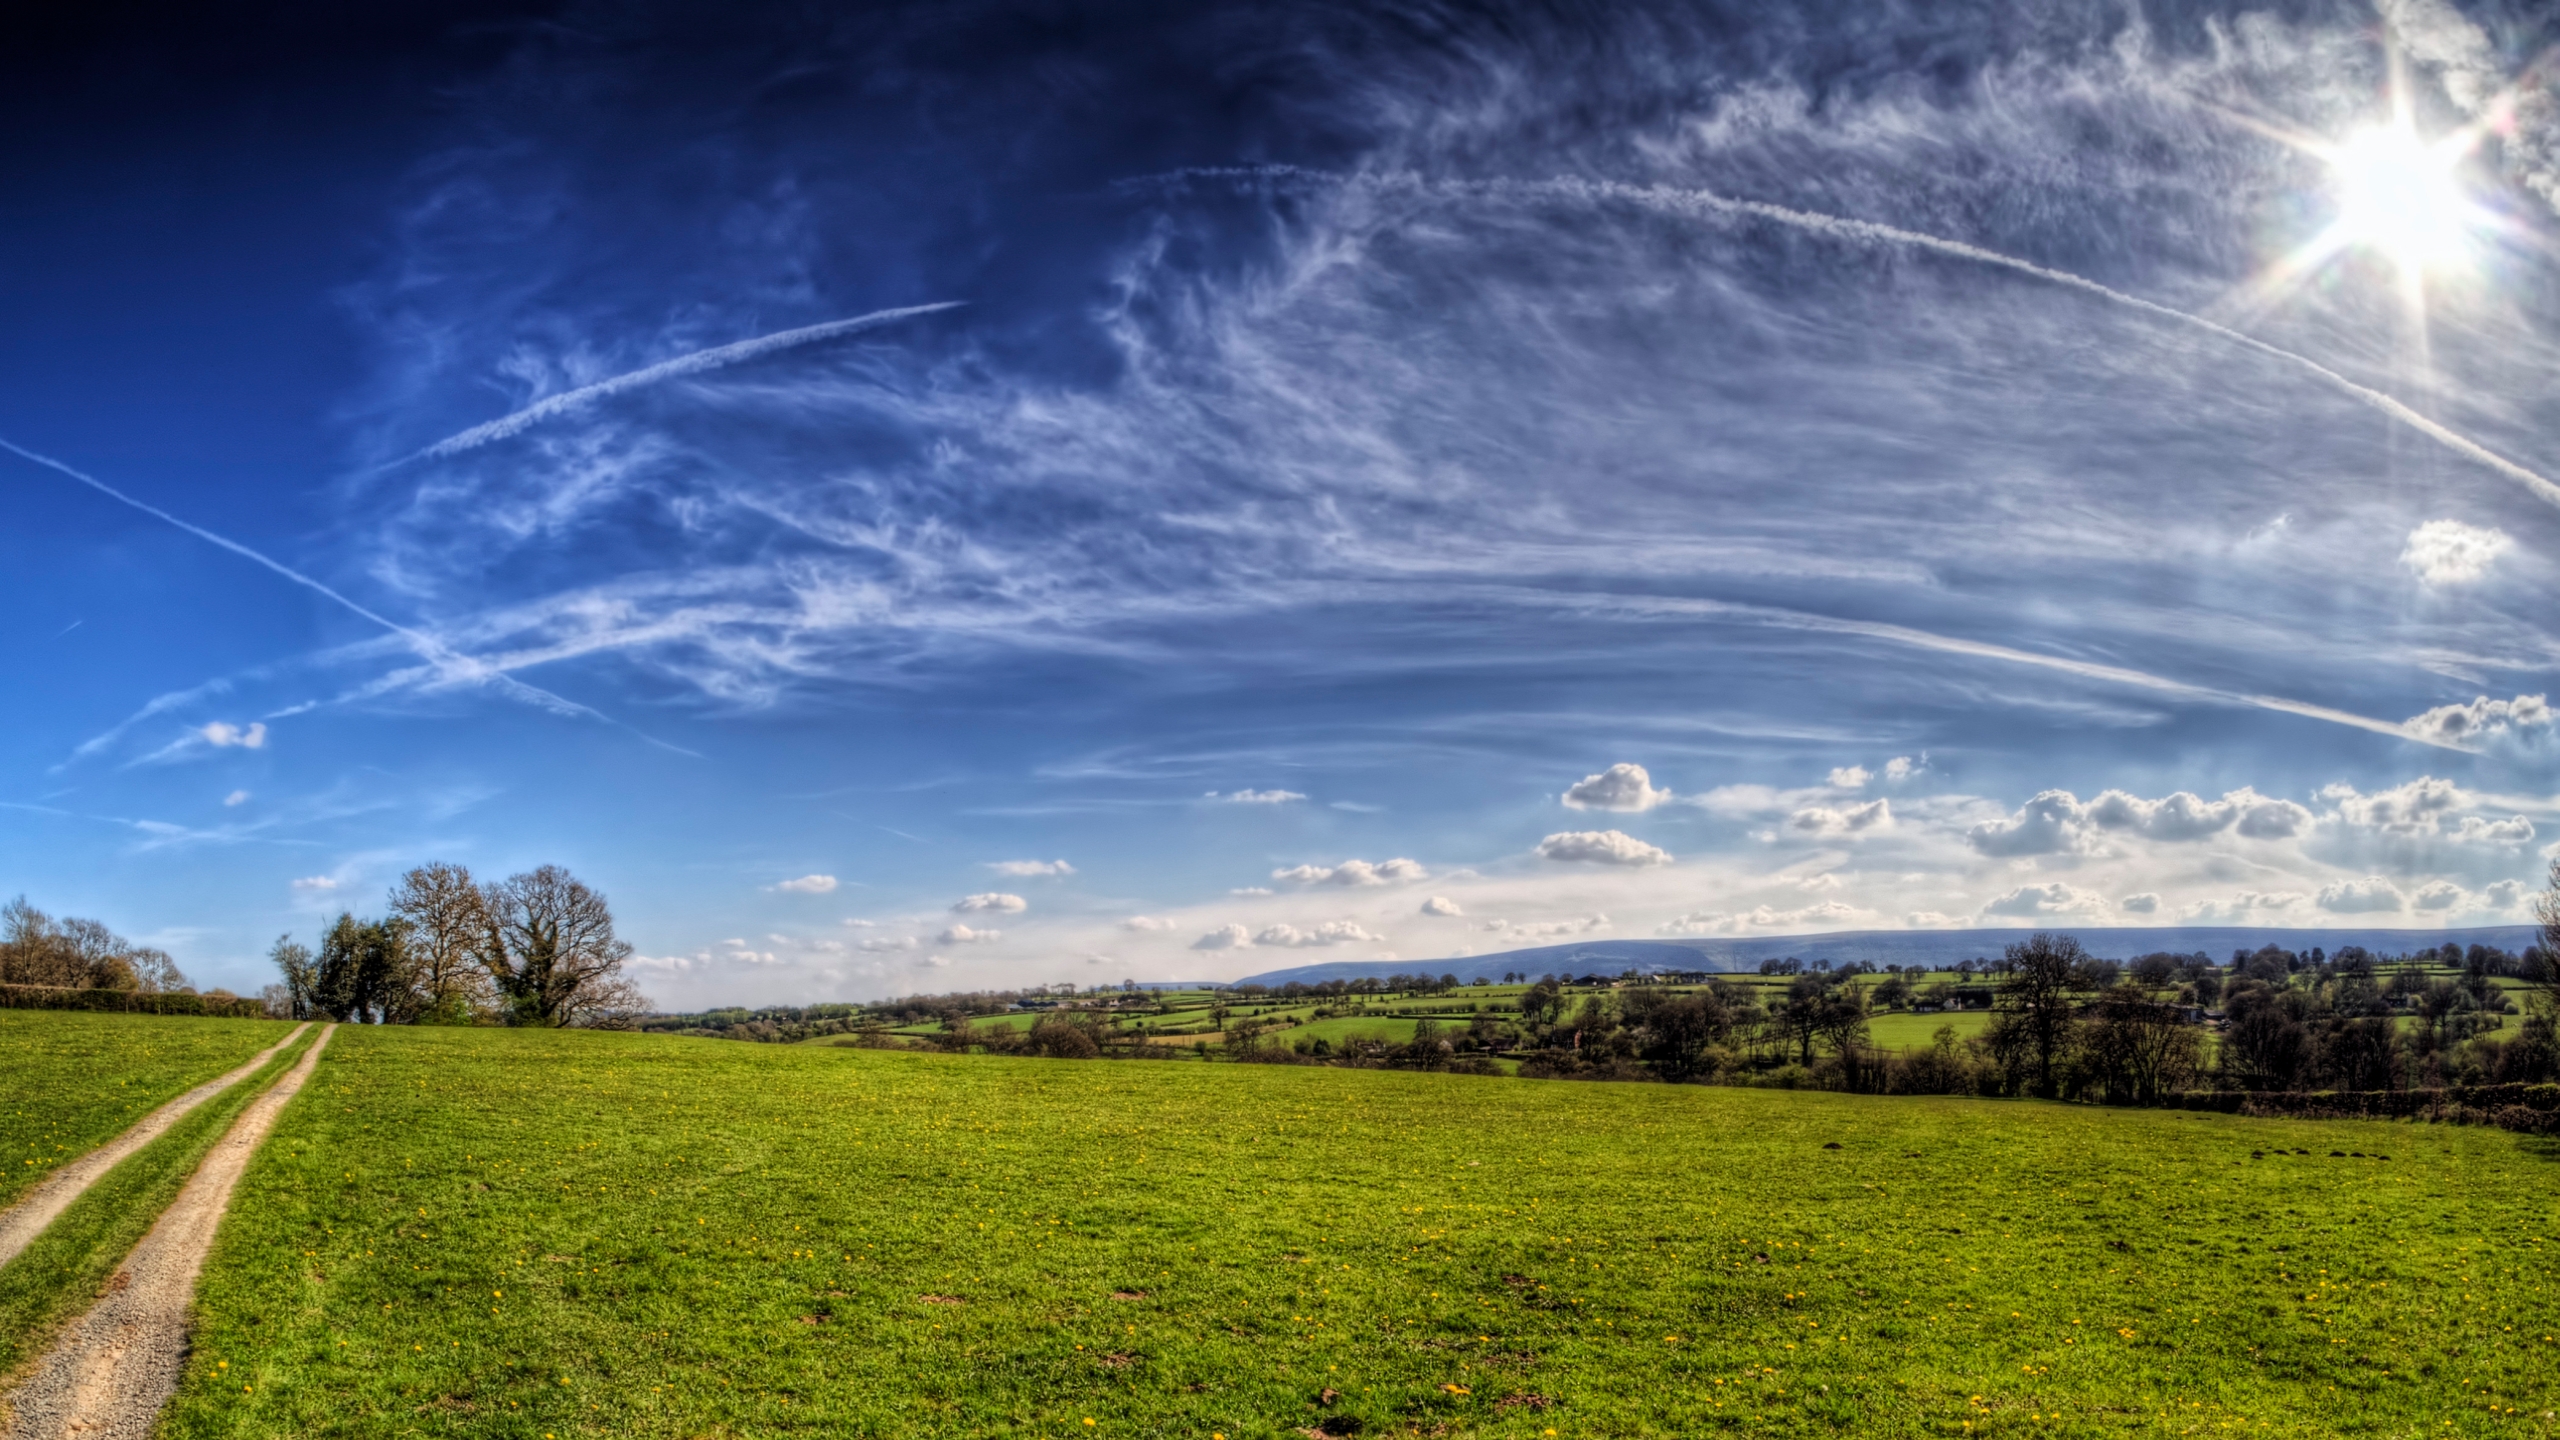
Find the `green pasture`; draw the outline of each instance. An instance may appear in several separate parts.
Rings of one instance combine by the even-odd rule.
[[[155,1108],[196,1085],[236,1067],[289,1032],[290,1024],[279,1021],[0,1009],[0,1127],[0,1207],[65,1162],[114,1137]]]
[[[1278,1033],[1275,1038],[1293,1047],[1324,1040],[1338,1046],[1354,1038],[1374,1040],[1393,1045],[1409,1044],[1418,1028],[1419,1020],[1396,1016],[1335,1017],[1306,1023]]]
[[[1052,1062],[584,1033],[346,1027],[246,1178],[202,1279],[196,1339],[165,1436],[1189,1436],[1273,1440],[1306,1432],[1560,1437],[1724,1434],[1912,1436],[2548,1434],[2560,1370],[2549,1206],[2560,1147],[2496,1131],[1660,1085],[1548,1082],[1306,1067]]]
[[[1990,1011],[1951,1011],[1927,1014],[1904,1011],[1874,1013],[1869,1022],[1870,1042],[1879,1048],[1895,1051],[1928,1047],[1933,1044],[1936,1032],[1943,1027],[1952,1027],[1960,1040],[1983,1034],[1992,1019]]]

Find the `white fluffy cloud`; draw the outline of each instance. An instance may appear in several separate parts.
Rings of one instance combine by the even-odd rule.
[[[780,881],[766,888],[773,891],[801,894],[828,894],[840,887],[837,878],[827,874],[810,874],[801,877]]]
[[[1488,920],[1480,928],[1484,931],[1512,940],[1543,940],[1595,933],[1609,929],[1612,923],[1605,914],[1593,914],[1576,919],[1532,922],[1516,922],[1500,919]]]
[[[1888,800],[1881,798],[1866,803],[1842,807],[1812,806],[1797,810],[1789,817],[1789,827],[1800,833],[1823,837],[1857,835],[1892,828],[1893,818]]]
[[[2496,909],[2508,909],[2517,905],[2524,895],[2524,887],[2521,882],[2511,879],[2496,882],[2485,888],[2481,896],[2485,904]]]
[[[2333,807],[2333,817],[2344,825],[2402,836],[2440,836],[2462,843],[2520,846],[2532,840],[2537,832],[2531,822],[2520,814],[2495,820],[2475,815],[2459,817],[2448,829],[2447,822],[2472,802],[2452,781],[2422,776],[2395,788],[2367,795],[2344,783],[2324,787],[2319,796]]]
[[[2156,913],[2161,907],[2161,897],[2155,892],[2142,892],[2121,898],[2118,903],[2119,908],[2129,913],[2146,915]]]
[[[2058,881],[2019,887],[1985,904],[1980,911],[1985,916],[2032,918],[2078,913],[2098,914],[2113,907],[2102,894]]]
[[[1251,931],[1243,924],[1229,923],[1201,936],[1193,942],[1190,949],[1210,951],[1246,947],[1252,944]]]
[[[1616,812],[1643,812],[1673,799],[1672,791],[1652,787],[1648,771],[1643,766],[1630,763],[1619,763],[1598,774],[1586,776],[1563,792],[1560,800],[1567,808]]]
[[[1918,759],[1908,756],[1897,756],[1887,762],[1884,768],[1884,778],[1888,783],[1900,784],[1927,766],[1925,754]]]
[[[1062,859],[1049,861],[1033,860],[1011,860],[988,863],[987,867],[999,875],[1026,878],[1070,876],[1076,873],[1075,867]]]
[[[1309,798],[1304,794],[1283,789],[1258,790],[1247,788],[1221,794],[1215,791],[1206,792],[1203,798],[1220,803],[1264,805],[1275,805],[1302,802]]]
[[[2457,884],[2439,880],[2421,886],[2412,898],[2413,908],[2423,912],[2440,912],[2460,908],[2467,899],[2467,892]]]
[[[217,721],[206,724],[194,733],[216,748],[230,748],[263,749],[267,739],[267,727],[261,722],[253,722],[244,728],[225,722]]]
[[[1645,867],[1669,864],[1674,858],[1664,850],[1613,829],[1604,831],[1560,832],[1546,836],[1537,846],[1537,853],[1545,859],[1633,867]]]
[[[912,937],[875,937],[858,942],[860,950],[872,953],[892,953],[917,949],[920,942]]]
[[[1427,916],[1452,917],[1462,916],[1464,912],[1458,903],[1448,897],[1435,895],[1423,900],[1419,912]]]
[[[341,882],[336,878],[328,876],[311,876],[294,879],[291,883],[292,889],[307,891],[327,891],[339,888]]]
[[[2550,728],[2555,715],[2544,694],[2520,695],[2509,701],[2480,696],[2471,702],[2434,707],[2403,722],[2415,735],[2445,743],[2461,743],[2486,739],[2515,731]]]
[[[1027,901],[1016,895],[998,892],[989,892],[966,896],[951,907],[955,913],[995,912],[1000,913],[1018,913],[1028,909]]]
[[[2382,876],[2370,876],[2360,880],[2334,881],[2322,887],[2315,898],[2321,909],[2343,914],[2392,913],[2404,909],[2405,898],[2395,885]]]
[[[2509,537],[2502,531],[2447,519],[2425,522],[2410,533],[2399,559],[2427,586],[2439,587],[2472,583],[2486,576],[2500,555],[2512,547]]]
[[[1834,788],[1852,790],[1862,788],[1872,780],[1872,774],[1861,765],[1832,768],[1828,775],[1827,783]]]
[[[1156,932],[1170,930],[1176,928],[1176,922],[1167,918],[1139,915],[1130,917],[1120,922],[1120,929],[1135,932]]]
[[[1826,901],[1798,909],[1780,910],[1764,904],[1744,913],[1697,912],[1681,915],[1657,927],[1658,936],[1695,936],[1742,933],[1752,930],[1787,929],[1814,925],[1837,924],[1862,913],[1855,907],[1838,901]]]
[[[2103,832],[2125,833],[2164,843],[2193,842],[2230,830],[2251,839],[2278,839],[2304,833],[2316,819],[2309,809],[2292,801],[2261,795],[2245,786],[2211,802],[2183,790],[2155,800],[2111,788],[2084,804],[2070,791],[2056,789],[2039,793],[2006,818],[1976,824],[1967,833],[1968,843],[1981,854],[2002,857],[2088,852]]]
[[[942,931],[937,938],[937,943],[947,945],[981,943],[991,943],[1001,939],[1002,931],[990,929],[975,929],[964,923],[956,923]]]
[[[1305,948],[1378,940],[1384,938],[1368,932],[1354,922],[1341,920],[1322,923],[1309,930],[1301,930],[1285,923],[1270,926],[1253,936],[1252,943],[1255,947]]]
[[[1428,878],[1428,871],[1415,860],[1400,857],[1377,863],[1354,859],[1330,867],[1307,864],[1273,871],[1272,879],[1303,885],[1325,885],[1345,887],[1368,887]]]

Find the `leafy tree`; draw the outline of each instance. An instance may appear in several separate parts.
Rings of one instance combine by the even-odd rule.
[[[410,984],[418,991],[414,1008],[422,1023],[469,1024],[477,1014],[494,1008],[495,998],[489,975],[476,958],[492,921],[485,899],[465,866],[437,862],[411,869],[389,895],[389,915],[404,925]]]
[[[411,987],[403,926],[397,921],[360,921],[344,912],[325,934],[314,965],[315,975],[310,994],[314,1007],[335,1021],[359,1023],[406,1023],[416,1017],[416,997]]]
[[[548,865],[484,887],[481,894],[489,919],[473,950],[503,999],[509,1024],[556,1027],[583,1024],[625,1025],[647,1006],[646,998],[620,972],[633,947],[617,937],[606,898],[558,866]]]

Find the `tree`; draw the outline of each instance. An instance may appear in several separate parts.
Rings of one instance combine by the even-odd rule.
[[[287,934],[279,936],[270,952],[270,959],[281,973],[286,1014],[282,1018],[310,1021],[317,1012],[317,968],[311,951]]]
[[[388,897],[389,914],[405,925],[411,984],[417,989],[417,1018],[428,1023],[467,1024],[479,1013],[494,1006],[489,974],[476,960],[492,920],[483,895],[464,866],[438,862],[411,869]]]
[[[1869,1029],[1869,1007],[1862,988],[1854,983],[1834,987],[1818,1001],[1814,1021],[1817,1031],[1840,1059],[1846,1084],[1854,1092],[1864,1090],[1867,1077],[1865,1063]]]
[[[646,1008],[647,1000],[620,972],[633,947],[616,936],[607,900],[558,866],[547,865],[482,888],[482,902],[490,918],[473,949],[502,997],[511,1024],[549,1027],[623,1024]]]
[[[2075,937],[2038,932],[2025,942],[2006,946],[2003,957],[2008,976],[1998,988],[1998,1001],[2022,1043],[2024,1055],[2033,1066],[2035,1093],[2050,1098],[2055,1092],[2055,1062],[2065,1052],[2072,1037],[2074,1006],[2071,993],[2077,971],[2089,957]]]
[[[183,990],[187,982],[166,952],[128,942],[97,921],[72,917],[58,922],[20,897],[0,909],[0,983],[158,992]]]
[[[2118,1103],[2151,1103],[2172,1092],[2187,1088],[2194,1078],[2201,1046],[2197,1031],[2183,1023],[2177,1007],[2153,1001],[2138,981],[2110,989],[2088,1008],[2084,1033],[2083,1053],[2089,1075],[2108,1100]]]
[[[415,1019],[419,1006],[410,978],[404,928],[398,921],[360,921],[344,912],[325,935],[315,962],[311,998],[313,1005],[334,1020],[355,1023],[409,1023]]]
[[[2537,897],[2535,911],[2539,926],[2539,947],[2542,953],[2542,963],[2535,968],[2542,998],[2555,1013],[2560,1013],[2560,857],[2551,862],[2545,891]]]

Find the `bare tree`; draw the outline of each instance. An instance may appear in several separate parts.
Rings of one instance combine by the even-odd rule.
[[[1998,990],[2001,1006],[2034,1070],[2036,1094],[2050,1098],[2055,1092],[2054,1063],[2068,1048],[2074,1027],[2073,989],[2080,964],[2089,957],[2075,937],[2037,933],[2024,943],[2005,946],[2003,962],[2009,974]]]
[[[504,999],[511,1024],[538,1026],[627,1024],[647,1007],[646,998],[620,972],[633,947],[616,936],[606,899],[560,867],[547,865],[482,888],[482,903],[489,917],[475,946],[475,955]]]
[[[411,869],[388,897],[389,915],[404,924],[410,983],[416,988],[419,1019],[431,1023],[468,1023],[477,1015],[496,1007],[490,974],[478,960],[492,922],[485,898],[464,866],[437,862]]]
[[[183,989],[187,981],[166,952],[129,942],[95,920],[69,918],[58,922],[20,897],[0,909],[0,983],[163,992]]]
[[[2539,945],[2542,955],[2538,972],[2542,996],[2556,1014],[2560,1014],[2560,858],[2555,858],[2551,864],[2545,891],[2537,897],[2535,909],[2539,927]]]

